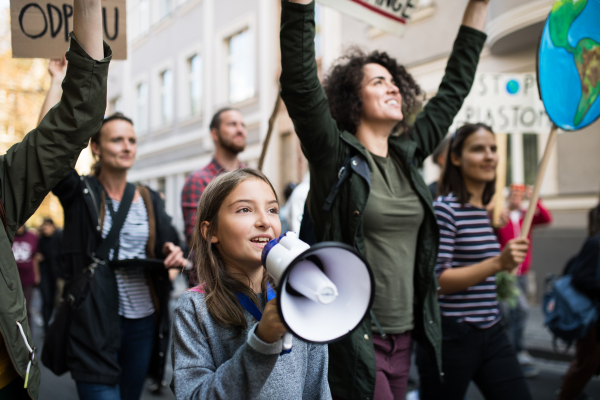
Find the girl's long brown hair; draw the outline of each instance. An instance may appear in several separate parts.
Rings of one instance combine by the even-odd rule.
[[[197,270],[199,280],[205,294],[205,302],[207,309],[211,316],[224,325],[235,330],[235,337],[239,339],[243,331],[247,326],[242,307],[235,296],[236,291],[247,295],[261,310],[261,307],[255,294],[251,288],[250,278],[242,271],[233,273],[226,268],[219,250],[211,242],[211,238],[218,226],[218,214],[221,206],[228,195],[242,182],[249,179],[256,179],[264,181],[269,185],[277,200],[277,195],[272,185],[266,176],[260,171],[250,168],[244,168],[220,175],[213,180],[206,188],[202,195],[198,206],[196,223],[192,241],[191,248]],[[275,288],[275,284],[271,276],[265,271],[261,285],[263,299],[266,304],[267,290],[267,282]],[[202,234],[202,222],[209,222],[207,230]]]

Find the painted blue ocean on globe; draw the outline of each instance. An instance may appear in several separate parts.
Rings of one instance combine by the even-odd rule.
[[[555,29],[551,33],[550,22],[552,15],[547,19],[542,36],[539,50],[538,79],[543,101],[547,112],[553,122],[563,130],[573,130],[580,129],[594,122],[600,115],[600,84],[599,80],[600,66],[600,0],[562,0],[555,3],[552,13],[560,14],[555,21],[568,21],[562,26],[567,29],[566,42],[560,47],[555,45],[556,40],[565,29],[556,29],[557,24],[554,25]],[[587,69],[588,73],[583,84],[576,63],[577,56],[580,66]],[[571,11],[580,6],[585,3],[583,10],[579,11]],[[587,96],[582,97],[584,85],[587,90]],[[592,39],[585,41],[581,43],[582,39]]]

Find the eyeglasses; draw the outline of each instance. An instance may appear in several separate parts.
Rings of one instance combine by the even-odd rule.
[[[513,191],[524,192],[525,190],[525,186],[524,184],[520,184],[512,183],[510,186],[510,190]]]

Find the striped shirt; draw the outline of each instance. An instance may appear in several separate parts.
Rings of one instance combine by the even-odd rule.
[[[119,314],[125,318],[136,319],[147,317],[155,311],[145,273],[143,271],[128,269],[115,269],[119,300]],[[146,246],[149,234],[148,216],[144,202],[140,195],[137,201],[132,203],[120,233],[118,257],[119,260],[138,258],[146,258]],[[102,237],[106,237],[112,225],[112,217],[109,211],[107,201]],[[121,202],[111,199],[115,212],[116,212]],[[110,249],[109,260],[114,260],[114,250]]]
[[[434,203],[434,208],[440,231],[440,245],[436,267],[436,273],[438,277],[447,269],[461,267],[475,264],[500,254],[500,246],[492,228],[487,211],[469,204],[461,205],[451,193],[449,196],[440,196]],[[439,295],[439,304],[442,317],[470,323],[479,328],[488,328],[500,321],[500,312],[496,292],[496,276],[490,276],[483,281],[460,292],[444,295]]]

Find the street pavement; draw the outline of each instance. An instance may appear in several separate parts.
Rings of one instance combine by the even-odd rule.
[[[555,353],[552,346],[552,337],[543,324],[543,315],[539,307],[530,308],[530,314],[525,333],[525,345],[528,350],[536,359],[536,365],[540,372],[538,376],[527,380],[535,400],[550,400],[556,398],[556,392],[559,388],[564,374],[568,367],[573,355],[573,348],[566,354]],[[42,377],[39,400],[78,400],[75,384],[68,373],[58,377],[40,364]],[[159,395],[155,395],[145,388],[142,395],[141,400],[171,400],[175,398],[169,387],[165,387]],[[591,399],[600,400],[600,379],[596,376],[587,385],[585,392]],[[41,329],[37,324],[39,317],[33,317],[34,343],[38,348],[36,356],[40,357],[43,340],[41,333]],[[484,398],[475,385],[471,385],[465,400],[479,400]],[[181,281],[176,281],[175,289],[171,306],[173,307],[178,296],[184,290]],[[170,383],[172,375],[171,360],[168,356],[165,381]],[[34,293],[33,309],[39,309],[39,293]],[[413,379],[418,380],[414,364],[410,374]],[[418,400],[413,391],[407,395],[407,399]],[[410,388],[414,390],[414,383]]]

